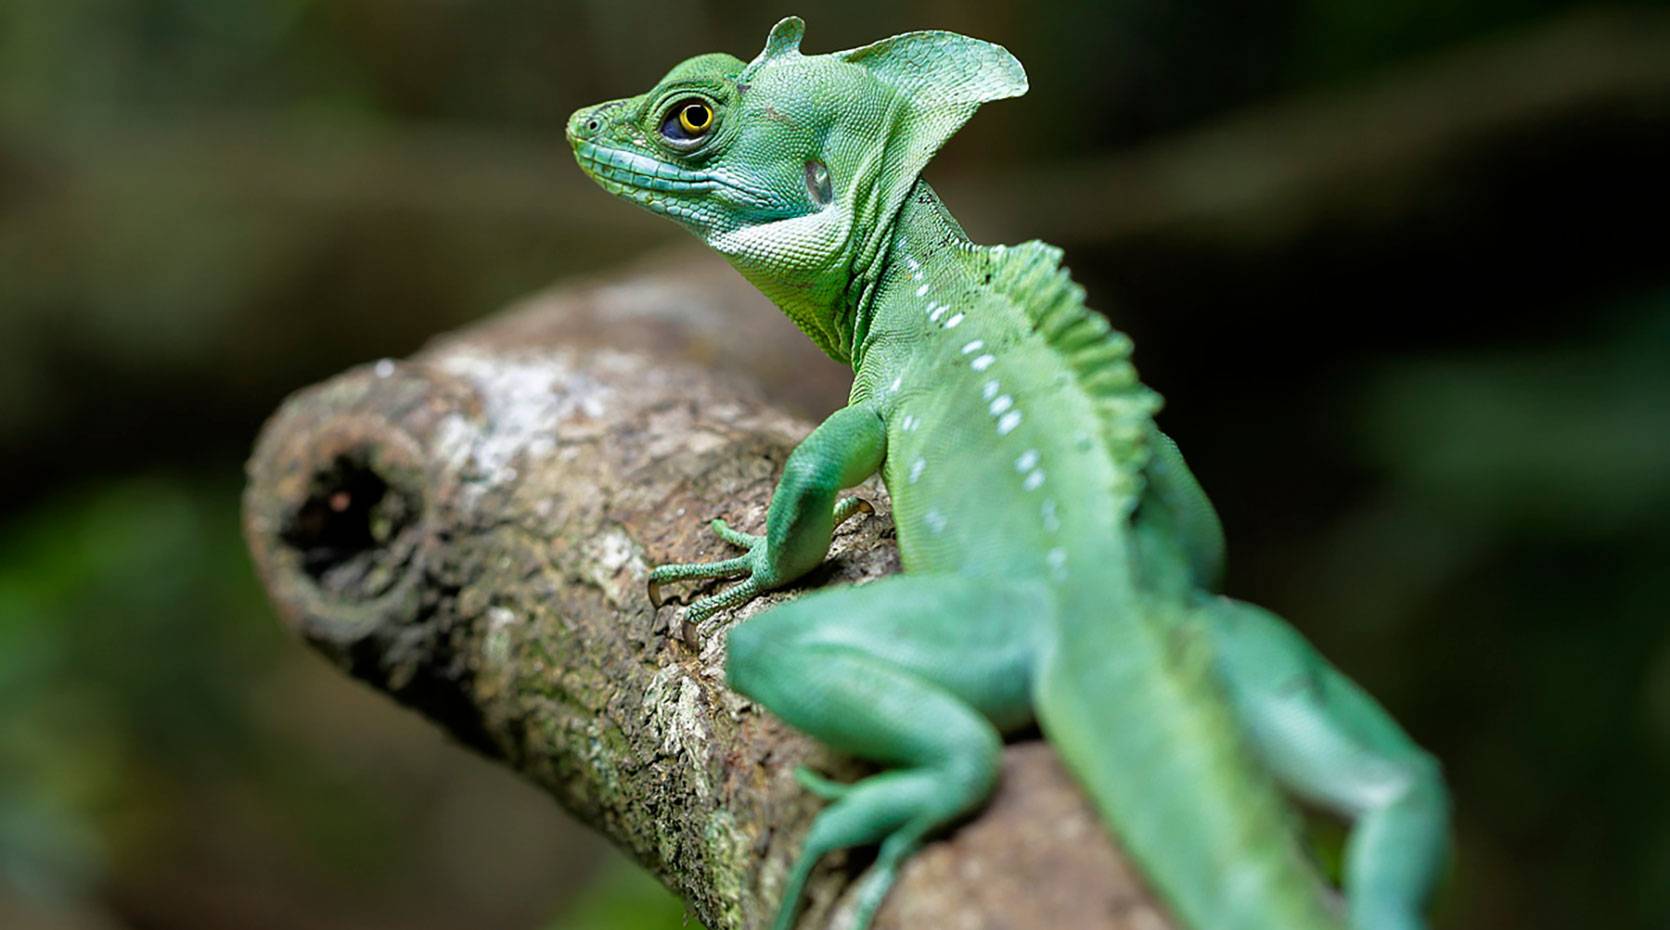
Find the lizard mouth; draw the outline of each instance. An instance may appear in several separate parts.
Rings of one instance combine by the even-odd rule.
[[[724,189],[752,203],[763,204],[763,199],[752,192],[709,174],[690,170],[630,151],[605,147],[581,141],[574,145],[575,156],[583,171],[611,194],[635,201],[658,213],[678,213],[678,196]]]

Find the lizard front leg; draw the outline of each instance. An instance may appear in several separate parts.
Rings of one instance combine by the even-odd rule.
[[[766,591],[787,585],[818,566],[826,556],[835,526],[856,513],[869,511],[866,502],[851,498],[835,503],[838,492],[861,482],[880,469],[886,446],[885,425],[878,411],[866,403],[838,409],[792,451],[768,507],[765,533],[759,536],[738,532],[721,520],[714,520],[713,531],[727,542],[747,550],[739,557],[718,562],[661,565],[649,573],[650,600],[658,602],[660,584],[691,579],[744,577],[741,582],[716,595],[700,599],[685,609],[684,621],[698,624],[719,609],[737,606]]]

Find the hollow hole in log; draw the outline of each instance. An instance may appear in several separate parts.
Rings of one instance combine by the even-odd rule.
[[[398,577],[407,547],[395,544],[418,517],[419,502],[410,494],[391,486],[363,453],[345,453],[313,473],[306,497],[288,516],[280,538],[298,554],[300,570],[325,592],[349,600],[373,597],[388,589]]]

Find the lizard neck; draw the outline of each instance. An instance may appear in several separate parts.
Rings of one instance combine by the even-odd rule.
[[[908,241],[931,241],[948,227],[967,241],[926,183],[918,179],[895,204],[884,199],[889,188],[876,182],[858,185],[866,196],[854,196],[845,207],[829,209],[794,219],[717,236],[707,240],[829,356],[858,369],[869,329],[902,233]],[[764,236],[773,242],[846,243],[844,248],[830,248],[829,260],[819,265],[785,272],[778,249],[760,247]]]
[[[878,241],[876,256],[853,303],[850,363],[862,376],[866,360],[879,350],[884,355],[894,340],[888,339],[887,328],[880,320],[888,307],[902,299],[922,278],[920,271],[936,272],[942,264],[965,262],[974,245],[928,183],[918,179]]]

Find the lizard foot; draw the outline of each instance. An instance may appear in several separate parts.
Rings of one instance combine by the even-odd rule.
[[[682,619],[685,623],[697,625],[719,610],[743,604],[780,583],[772,581],[780,576],[771,570],[765,536],[746,533],[733,529],[724,519],[714,519],[710,525],[713,532],[727,543],[748,551],[736,558],[708,563],[683,563],[658,566],[649,571],[647,589],[652,606],[662,607],[661,586],[665,583],[700,579],[748,577],[735,586],[717,594],[694,601],[686,607]],[[873,505],[860,498],[853,497],[840,500],[833,510],[833,525],[838,526],[857,515],[874,513]]]
[[[647,589],[651,604],[658,608],[664,604],[661,595],[661,586],[666,583],[691,580],[748,576],[743,582],[716,595],[699,599],[686,607],[682,619],[687,623],[698,624],[717,610],[746,602],[764,590],[758,579],[758,568],[762,561],[765,544],[765,537],[733,530],[723,519],[715,519],[710,525],[713,532],[726,542],[747,550],[745,554],[731,559],[707,563],[683,563],[658,566],[649,572]]]

